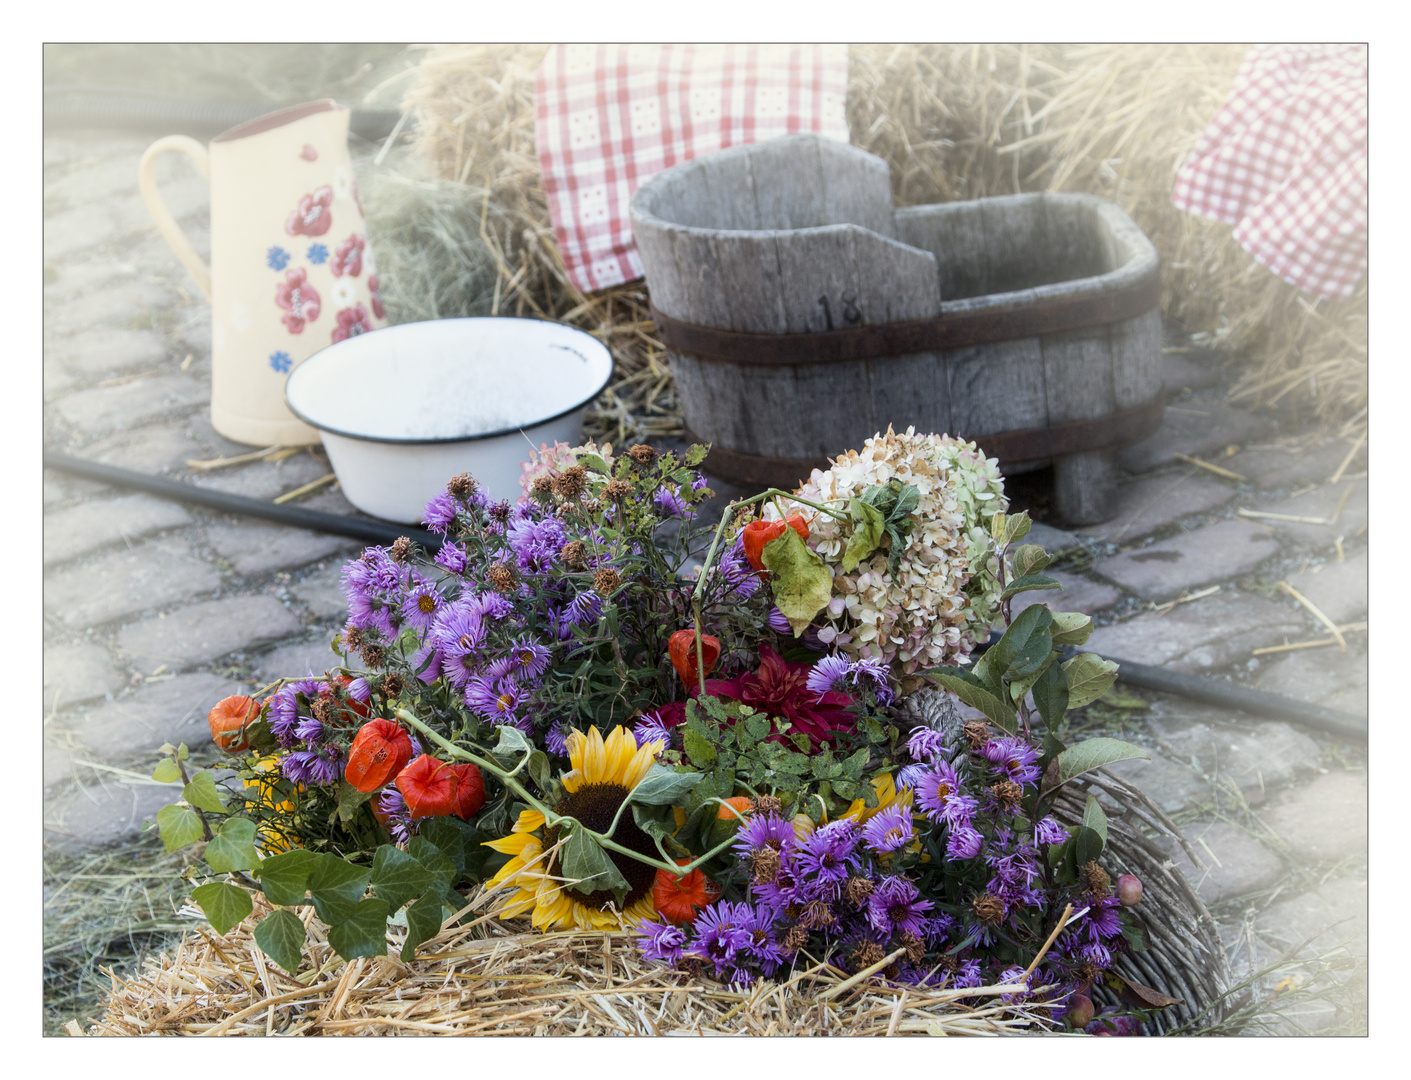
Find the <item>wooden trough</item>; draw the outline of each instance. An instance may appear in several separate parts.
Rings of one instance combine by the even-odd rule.
[[[834,455],[893,425],[971,438],[1010,473],[1054,464],[1056,509],[1069,524],[1090,524],[1112,516],[1116,476],[1112,453],[1154,432],[1163,414],[1160,368],[1159,262],[1154,247],[1118,206],[1092,195],[1042,193],[893,209],[886,162],[856,148],[814,135],[794,135],[736,147],[665,170],[643,184],[632,199],[630,219],[691,437],[713,443],[709,471],[736,482],[791,488]]]

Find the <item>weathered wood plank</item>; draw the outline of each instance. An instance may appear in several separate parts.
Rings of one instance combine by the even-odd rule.
[[[947,350],[945,358],[947,363],[952,434],[968,439],[976,439],[983,449],[982,435],[1047,426],[1048,418],[1041,345],[1036,337]]]
[[[933,254],[937,261],[940,295],[945,300],[983,296],[989,293],[989,261],[986,251],[983,212],[977,201],[902,208],[895,213],[897,238],[902,242]]]
[[[884,161],[848,145],[819,137],[818,145],[823,193],[823,216],[819,224],[856,224],[877,234],[891,238],[896,238],[888,167]]]
[[[1112,359],[1114,403],[1117,408],[1131,408],[1152,400],[1162,387],[1161,354],[1162,331],[1160,311],[1154,310],[1134,319],[1110,324],[1109,337]]]

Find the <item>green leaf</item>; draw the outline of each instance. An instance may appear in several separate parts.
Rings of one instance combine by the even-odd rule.
[[[297,905],[305,902],[309,877],[313,867],[322,856],[301,848],[264,858],[259,867],[259,878],[262,890],[270,904]]]
[[[586,451],[576,456],[577,463],[591,470],[604,475],[611,475],[605,460],[600,455]]]
[[[571,888],[583,895],[606,889],[613,891],[620,905],[629,888],[628,882],[595,839],[580,825],[572,825],[561,852],[562,875],[570,882]]]
[[[183,790],[183,799],[193,807],[209,812],[220,813],[227,813],[227,806],[221,799],[215,785],[213,774],[204,770],[195,774]]]
[[[991,518],[990,533],[999,548],[1004,549],[1014,542],[1021,539],[1029,533],[1032,523],[1026,511],[1011,515],[997,513]]]
[[[682,805],[703,777],[699,772],[680,773],[659,764],[653,764],[645,776],[629,795],[629,801],[646,805]]]
[[[181,779],[180,768],[174,760],[167,758],[158,763],[151,776],[152,780],[161,783],[173,783]]]
[[[1010,680],[1022,679],[1039,671],[1052,648],[1050,631],[1051,613],[1045,606],[1036,604],[1024,609],[1013,621],[1000,640],[986,652],[984,660],[988,669]]]
[[[433,874],[433,880],[427,891],[436,892],[448,906],[458,907],[462,906],[460,897],[455,893],[453,888],[459,872],[453,860],[440,849],[420,836],[412,837],[409,849],[412,856]]]
[[[871,557],[880,545],[884,530],[885,521],[882,512],[874,506],[854,497],[849,503],[849,514],[854,526],[843,555],[842,567],[845,572],[852,572],[859,563]]]
[[[981,711],[990,720],[1008,734],[1015,734],[1018,729],[1015,709],[982,687],[977,686],[961,677],[949,674],[932,673],[941,684],[954,693],[963,702]]]
[[[335,855],[325,853],[317,855],[309,876],[308,885],[312,902],[320,919],[331,926],[342,922],[349,918],[365,893],[371,873],[369,868],[357,866]]]
[[[363,804],[369,801],[373,797],[373,792],[362,792],[355,788],[344,779],[340,778],[338,784],[338,795],[337,812],[339,820],[345,823],[351,821]]]
[[[716,763],[718,753],[712,743],[693,728],[687,727],[683,734],[683,745],[690,762],[699,769],[708,769]]]
[[[1086,826],[1081,826],[1075,839],[1075,862],[1079,868],[1098,858],[1102,851],[1103,843],[1096,831]]]
[[[541,792],[547,793],[553,784],[553,774],[549,758],[544,751],[536,750],[531,755],[526,767],[531,778]]]
[[[1016,595],[1023,592],[1038,590],[1055,590],[1062,589],[1062,585],[1054,579],[1040,574],[1030,574],[1011,579],[1001,594],[1000,601],[1007,600]]]
[[[370,882],[374,895],[386,903],[390,911],[395,911],[412,898],[421,895],[433,882],[435,875],[409,854],[390,844],[385,844],[378,847],[373,860]]]
[[[1021,577],[1038,573],[1047,567],[1052,561],[1051,557],[1038,545],[1024,545],[1015,549],[1012,553],[1012,563],[1015,575]]]
[[[652,807],[634,804],[632,810],[634,822],[646,834],[663,840],[669,838],[676,830],[674,818],[668,806]]]
[[[187,760],[189,756],[189,750],[186,743],[182,742],[177,749],[177,758],[183,761]]]
[[[1057,731],[1068,706],[1069,693],[1066,672],[1060,663],[1051,662],[1040,673],[1032,685],[1031,690],[1035,704],[1049,731]]]
[[[381,899],[368,898],[359,902],[345,920],[336,925],[330,926],[327,937],[329,945],[345,960],[382,955],[386,955],[386,928],[389,911],[387,903]]]
[[[253,911],[252,896],[243,888],[224,882],[212,882],[194,889],[191,898],[199,905],[217,934],[223,935],[238,924]]]
[[[1149,754],[1144,748],[1114,738],[1098,737],[1073,745],[1055,757],[1049,768],[1053,771],[1053,784],[1048,782],[1049,778],[1045,776],[1045,788],[1053,788],[1067,782],[1084,773],[1118,761],[1133,759],[1151,759]]]
[[[410,962],[414,957],[416,948],[440,933],[443,923],[443,911],[441,898],[436,893],[428,892],[406,909],[407,934],[400,954],[403,962]]]
[[[1051,635],[1054,646],[1069,645],[1080,645],[1086,642],[1094,628],[1090,616],[1080,612],[1053,612],[1052,617]]]
[[[502,724],[497,728],[498,742],[490,752],[493,756],[508,768],[512,768],[520,762],[526,754],[531,754],[534,749],[524,734],[517,728],[508,724]]]
[[[886,516],[889,523],[900,522],[914,512],[919,503],[919,490],[915,485],[907,484],[899,488],[895,504]]]
[[[697,466],[703,462],[707,456],[710,448],[710,444],[693,444],[687,451],[684,458],[684,463],[688,466],[693,467]]]
[[[231,817],[223,823],[218,833],[207,846],[204,858],[213,871],[222,872],[253,869],[260,865],[260,857],[254,845],[256,826],[252,820],[240,817]]]
[[[254,930],[254,939],[264,953],[291,975],[297,972],[302,956],[301,952],[306,936],[305,926],[297,916],[286,908],[279,908],[262,920]]]
[[[776,605],[788,620],[795,637],[801,636],[812,620],[828,603],[832,592],[832,573],[818,554],[809,549],[793,528],[786,528],[782,535],[764,546],[761,559],[771,574],[771,586]]]
[[[188,807],[172,804],[164,807],[157,813],[157,822],[160,836],[167,851],[172,852],[198,841],[204,833],[199,815]]]
[[[482,846],[483,836],[474,826],[456,817],[437,817],[423,821],[419,829],[419,836],[435,846],[453,864],[458,875],[467,872],[473,875],[490,855],[490,851]]]
[[[1107,818],[1095,795],[1090,793],[1087,797],[1082,824],[1086,828],[1090,829],[1100,837],[1102,847],[1106,846],[1108,839],[1108,827]]]
[[[1117,676],[1118,665],[1092,653],[1081,653],[1063,664],[1069,687],[1069,708],[1079,708],[1099,698],[1111,687]]]

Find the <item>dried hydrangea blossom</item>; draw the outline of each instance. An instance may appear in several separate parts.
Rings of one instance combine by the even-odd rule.
[[[990,576],[977,573],[995,555],[984,520],[1008,506],[996,460],[986,458],[975,444],[940,435],[917,435],[912,427],[899,434],[890,429],[836,458],[828,471],[814,470],[809,480],[795,491],[801,497],[837,506],[895,478],[916,487],[920,497],[895,580],[888,572],[887,550],[880,550],[847,574],[841,565],[852,525],[781,499],[785,515],[800,511],[810,518],[810,544],[834,573],[834,598],[824,612],[819,638],[855,659],[873,658],[885,661],[899,677],[938,665],[964,661],[975,641],[985,639],[998,612],[998,588]],[[779,511],[767,504],[764,517],[777,520]]]

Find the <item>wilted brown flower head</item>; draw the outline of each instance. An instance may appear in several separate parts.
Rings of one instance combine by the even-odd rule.
[[[907,951],[907,959],[913,964],[919,963],[925,956],[926,948],[922,939],[911,933],[903,933],[900,937],[901,942]]]
[[[850,954],[849,959],[853,966],[859,970],[866,969],[883,960],[887,954],[881,946],[874,942],[864,941]]]
[[[654,448],[646,444],[637,444],[630,448],[628,453],[632,460],[639,465],[644,466],[652,464],[656,458],[656,452]]]
[[[782,947],[788,953],[796,953],[807,944],[808,936],[807,930],[797,923],[793,923],[780,942]]]
[[[349,651],[360,651],[364,643],[364,636],[362,630],[355,626],[347,629],[343,636],[343,640],[346,647]]]
[[[626,498],[631,494],[632,486],[629,482],[621,479],[613,479],[606,484],[603,490],[605,496],[616,501],[620,501]]]
[[[469,473],[461,473],[452,477],[446,486],[449,493],[458,498],[464,499],[473,493],[478,487],[477,483]]]
[[[384,664],[386,657],[385,649],[381,645],[365,644],[362,649],[362,655],[365,663],[372,668],[378,668]]]
[[[998,925],[1003,922],[1005,915],[1005,905],[1002,899],[988,892],[984,892],[971,903],[977,918],[982,922],[992,925]]]
[[[554,482],[554,488],[557,494],[567,500],[575,500],[581,495],[585,488],[587,472],[583,466],[575,465],[563,471]]]
[[[1009,780],[1003,780],[991,786],[990,792],[1001,805],[1007,809],[1011,809],[1021,803],[1023,798],[1023,790],[1021,785]]]
[[[1085,895],[1093,900],[1101,900],[1111,895],[1111,878],[1095,861],[1089,861],[1081,868],[1080,875],[1083,890]]]
[[[574,540],[565,544],[561,550],[561,556],[568,567],[572,570],[582,570],[586,564],[586,546],[582,540]]]
[[[778,851],[769,847],[763,847],[752,852],[749,859],[754,883],[758,885],[768,885],[776,880],[781,864],[781,857]]]
[[[412,541],[407,537],[403,536],[398,538],[389,548],[389,554],[396,562],[401,563],[406,561],[410,555],[412,546]]]
[[[963,736],[968,740],[970,750],[979,750],[989,739],[989,731],[984,722],[971,720],[964,723],[961,729]]]
[[[399,673],[389,672],[382,678],[381,689],[383,694],[390,698],[398,697],[405,688],[405,681]]]
[[[868,900],[875,888],[873,880],[858,876],[852,876],[847,879],[843,892],[849,903],[855,907],[860,907]]]
[[[782,811],[782,802],[776,796],[768,795],[756,796],[752,801],[752,807],[755,812],[763,814],[771,813],[779,815]]]
[[[617,570],[611,567],[603,567],[597,571],[594,577],[594,588],[597,593],[605,598],[610,596],[621,584],[621,578]]]
[[[507,593],[512,591],[514,587],[514,574],[504,563],[494,563],[486,570],[486,578],[492,588],[501,593]]]
[[[546,498],[552,494],[554,486],[553,482],[548,476],[540,476],[535,479],[531,486],[531,494],[536,497],[541,498]]]

